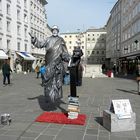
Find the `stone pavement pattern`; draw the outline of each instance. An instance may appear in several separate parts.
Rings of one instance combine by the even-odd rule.
[[[42,79],[36,79],[34,73],[25,75],[21,74],[14,74],[12,80],[12,84],[5,87],[3,87],[2,82],[2,75],[0,75],[0,81],[1,79],[0,88],[0,114],[5,113],[10,113],[12,118],[12,122],[10,126],[4,126],[0,125],[0,140],[140,140],[140,95],[137,95],[137,85],[135,81],[131,80],[124,79],[118,78],[97,78],[93,79],[89,78],[83,78],[83,87],[78,87],[77,93],[80,97],[80,113],[85,113],[87,116],[86,123],[84,126],[76,125],[67,125],[48,123],[38,123],[34,122],[35,118],[40,115],[44,111],[57,111],[61,112],[67,110],[67,97],[69,94],[69,86],[64,86],[64,96],[63,100],[55,105],[51,106],[46,105],[46,102],[43,93],[43,89],[40,85]],[[111,133],[102,126],[102,113],[104,109],[108,109],[110,105],[110,101],[113,99],[130,99],[133,111],[136,112],[136,131],[123,132]]]

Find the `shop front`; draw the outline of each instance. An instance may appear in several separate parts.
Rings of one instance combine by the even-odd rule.
[[[120,69],[121,67],[121,73],[125,74],[129,74],[134,75],[136,74],[136,69],[139,62],[140,64],[140,55],[134,55],[130,56],[127,56],[119,59]]]
[[[37,59],[35,57],[30,54],[26,52],[16,52],[17,56],[15,63],[16,61],[16,67],[15,65],[16,69],[16,72],[23,72],[21,71],[26,72],[32,72],[32,66],[33,62]]]

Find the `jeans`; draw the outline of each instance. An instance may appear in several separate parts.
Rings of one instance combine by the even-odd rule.
[[[4,74],[3,77],[3,84],[5,84],[7,78],[8,81],[8,84],[10,84],[10,74]]]

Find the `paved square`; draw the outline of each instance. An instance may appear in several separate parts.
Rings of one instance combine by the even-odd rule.
[[[85,113],[87,116],[86,123],[84,126],[76,125],[50,124],[52,123],[40,123],[34,122],[35,118],[40,115],[44,111],[59,111],[57,112],[67,111],[68,98],[67,98],[70,92],[69,86],[63,86],[63,90],[64,96],[61,102],[57,104],[53,105],[47,104],[43,93],[43,89],[40,85],[42,79],[36,79],[36,75],[33,73],[23,75],[25,74],[13,74],[12,83],[9,87],[9,85],[3,87],[2,82],[2,75],[0,75],[0,81],[1,79],[0,88],[0,114],[5,113],[10,113],[12,118],[12,122],[10,126],[4,126],[0,125],[0,140],[72,140],[70,139],[77,140],[140,140],[140,95],[137,95],[137,85],[134,80],[119,78],[97,78],[93,79],[89,78],[83,78],[83,87],[77,87],[77,94],[80,98],[80,113]],[[108,109],[110,105],[111,99],[129,99],[132,106],[132,110],[136,113],[136,131],[123,132],[111,133],[102,126],[102,114],[104,109]]]

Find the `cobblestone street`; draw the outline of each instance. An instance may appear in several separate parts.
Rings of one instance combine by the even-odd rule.
[[[0,85],[0,114],[5,113],[10,113],[12,118],[12,122],[10,126],[6,125],[0,125],[0,140],[140,140],[140,95],[137,95],[137,85],[134,80],[119,78],[93,78],[95,79],[87,78],[83,78],[83,86],[77,88],[77,93],[79,97],[80,105],[80,113],[87,115],[86,123],[84,126],[76,125],[67,125],[48,123],[38,123],[34,122],[35,118],[40,115],[44,111],[54,111],[61,112],[67,109],[68,98],[69,92],[69,86],[63,86],[64,94],[63,99],[61,103],[50,107],[45,105],[46,103],[43,92],[43,89],[40,84],[42,79],[36,79],[36,75],[33,73],[29,74],[13,74],[11,82],[13,84],[3,87],[2,82],[2,75],[0,75],[1,82]],[[102,125],[102,121],[98,121],[102,119],[102,113],[104,109],[108,109],[110,105],[110,101],[113,99],[129,99],[132,106],[132,110],[136,113],[136,130],[127,132],[117,132],[111,133],[106,129]]]

